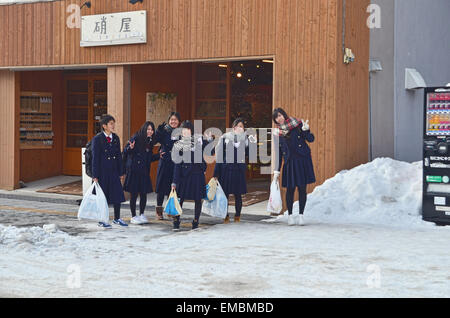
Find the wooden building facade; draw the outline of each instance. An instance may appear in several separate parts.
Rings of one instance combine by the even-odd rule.
[[[124,142],[142,123],[145,88],[139,89],[146,77],[156,85],[178,90],[177,108],[186,119],[196,119],[192,111],[193,97],[190,89],[193,79],[189,77],[196,63],[219,61],[224,62],[268,59],[273,60],[273,107],[283,107],[293,116],[309,120],[317,141],[311,146],[316,170],[317,186],[340,170],[350,168],[368,161],[368,96],[369,30],[366,25],[368,0],[148,0],[132,5],[126,0],[93,0],[91,8],[83,7],[80,15],[87,15],[147,10],[147,42],[142,44],[90,47],[80,47],[80,29],[66,27],[72,13],[67,11],[70,4],[82,5],[82,1],[63,0],[0,6],[0,169],[0,189],[17,189],[20,180],[29,181],[65,173],[70,157],[66,151],[67,138],[64,134],[67,127],[65,104],[67,97],[67,80],[73,79],[67,69],[76,68],[89,70],[87,75],[90,81],[107,81],[107,112],[115,116],[119,135]],[[53,93],[52,127],[54,134],[52,149],[20,149],[20,94],[25,91],[41,91]],[[352,49],[357,59],[348,65],[344,63],[343,46]]]

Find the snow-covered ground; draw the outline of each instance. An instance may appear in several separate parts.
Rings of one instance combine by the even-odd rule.
[[[339,174],[319,187],[310,195],[305,215],[307,227],[289,227],[284,223],[285,217],[275,218],[267,222],[244,222],[240,224],[217,225],[173,234],[162,225],[135,226],[104,231],[98,230],[92,222],[79,224],[89,230],[82,235],[72,236],[51,226],[27,228],[0,225],[0,296],[55,297],[317,297],[450,297],[450,254],[447,247],[450,240],[450,229],[423,222],[420,217],[421,185],[421,166],[387,159],[378,159],[370,163]]]
[[[408,228],[417,227],[434,227],[434,225],[423,221],[421,216],[422,194],[422,162],[417,162],[412,164],[387,158],[378,158],[371,162],[351,169],[342,171],[315,189],[308,197],[307,205],[304,214],[310,220],[322,222],[368,224],[379,225],[385,225]],[[276,220],[270,222],[287,222],[287,216],[282,216]],[[298,203],[294,208],[298,209]]]

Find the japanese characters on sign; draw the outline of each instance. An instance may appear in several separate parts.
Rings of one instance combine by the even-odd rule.
[[[136,11],[107,14],[103,14],[86,16],[82,16],[81,21],[81,37],[80,46],[83,47],[95,46],[128,44],[139,43],[146,43],[147,26],[146,23],[146,10]]]

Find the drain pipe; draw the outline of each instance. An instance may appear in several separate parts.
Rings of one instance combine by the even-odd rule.
[[[346,19],[346,0],[343,0],[343,7],[342,24],[343,25],[342,32],[342,47],[344,55],[345,53],[345,48],[346,48],[345,44],[346,28],[346,23],[345,25]]]

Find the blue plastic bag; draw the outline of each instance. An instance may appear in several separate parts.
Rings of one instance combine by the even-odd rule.
[[[166,203],[164,210],[164,212],[170,216],[180,216],[182,213],[182,209],[179,202],[175,189],[172,189],[172,190]]]

